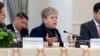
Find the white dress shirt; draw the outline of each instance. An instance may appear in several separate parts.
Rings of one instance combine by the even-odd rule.
[[[100,31],[99,26],[100,24],[94,19],[93,19],[97,29],[99,35],[99,29]]]
[[[16,43],[19,41],[21,41],[21,38],[20,31],[17,30],[13,24],[13,26],[15,31],[16,37],[14,40],[15,44]]]

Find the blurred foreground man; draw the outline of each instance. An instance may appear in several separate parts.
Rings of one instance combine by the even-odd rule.
[[[0,28],[4,28],[5,26],[4,27],[5,16],[6,18],[5,11],[5,6],[1,1],[0,3]]]

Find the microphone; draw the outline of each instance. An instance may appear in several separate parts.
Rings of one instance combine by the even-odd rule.
[[[65,33],[72,34],[73,39],[80,37],[79,36],[79,35],[71,33],[65,30],[63,32]]]

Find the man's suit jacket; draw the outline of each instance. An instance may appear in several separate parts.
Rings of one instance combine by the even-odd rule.
[[[90,20],[92,21],[89,21],[85,23],[81,24],[80,34],[80,38],[77,40],[80,40],[81,44],[86,44],[86,45],[90,46],[89,40],[92,38],[99,38],[98,32],[96,26],[95,22],[93,21],[95,20]],[[82,42],[83,42],[84,43],[82,43]]]
[[[47,33],[46,28],[44,24],[40,25],[40,26],[33,29],[32,30],[30,34],[31,37],[43,37],[43,40],[46,41],[47,41],[46,38],[46,36],[48,32]],[[55,30],[58,36],[58,42],[60,42],[60,46],[63,46],[63,42],[62,42],[60,34],[56,28]]]
[[[20,32],[21,38],[22,40],[22,37],[25,37],[29,35],[28,33],[28,29],[27,28],[23,28]],[[9,29],[13,32],[15,32],[13,25],[14,24],[9,24],[8,26],[7,24],[7,29]],[[11,47],[22,47],[22,42],[18,44],[15,43],[11,45]],[[17,45],[18,45],[19,46],[17,46]]]
[[[87,22],[81,25],[81,29],[80,34],[81,39],[88,40],[90,40],[92,38],[99,38],[98,31],[96,27],[96,25],[94,21],[93,20],[88,22]]]

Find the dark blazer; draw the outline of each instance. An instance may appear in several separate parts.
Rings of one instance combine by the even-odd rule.
[[[44,24],[41,25],[33,29],[32,30],[30,34],[31,37],[43,37],[43,40],[46,41],[47,41],[46,38],[47,33],[48,33]],[[58,36],[58,42],[60,42],[60,46],[63,46],[63,43],[61,39],[61,36],[58,30],[56,28],[55,30]]]
[[[25,37],[29,35],[28,30],[27,28],[24,28],[20,31],[21,39],[23,38],[21,37]],[[7,29],[9,29],[13,32],[15,32],[14,28],[12,24],[8,24],[10,25],[7,25]],[[22,42],[20,43],[15,44],[17,43],[15,43],[10,46],[12,47],[22,47]],[[17,45],[18,45],[19,46],[17,46]]]
[[[80,34],[80,38],[77,40],[80,40],[81,44],[85,44],[89,46],[90,46],[88,39],[89,40],[92,38],[99,38],[98,32],[95,24],[94,20],[90,20],[92,21],[89,21],[85,23],[81,24]],[[86,40],[86,41],[85,42],[85,40]]]
[[[98,32],[94,21],[92,20],[90,21],[85,23],[81,25],[81,29],[80,34],[81,39],[88,40],[90,40],[92,38],[99,38]]]

